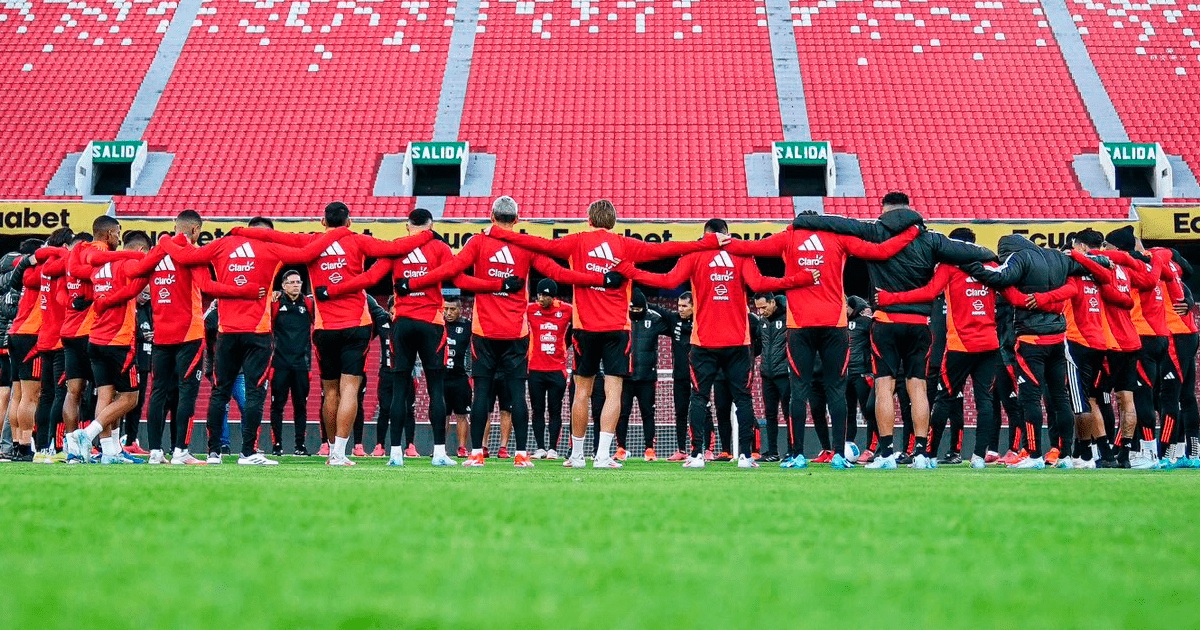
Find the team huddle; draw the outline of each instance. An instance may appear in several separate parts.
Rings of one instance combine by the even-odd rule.
[[[782,468],[806,468],[805,429],[811,415],[823,447],[815,461],[840,469],[934,468],[949,423],[947,464],[961,463],[966,381],[971,380],[977,427],[970,467],[1003,464],[1018,468],[1200,468],[1200,419],[1194,390],[1198,332],[1193,299],[1183,280],[1192,268],[1175,250],[1143,247],[1130,226],[1104,235],[1088,228],[1070,236],[1065,251],[1039,247],[1019,234],[1001,238],[998,253],[976,244],[973,231],[961,227],[948,236],[929,230],[903,193],[888,193],[877,222],[803,213],[779,234],[755,241],[731,238],[725,220],[711,219],[696,242],[648,243],[615,233],[616,209],[606,199],[591,204],[586,216],[591,229],[551,240],[517,231],[518,205],[508,196],[493,202],[490,226],[454,255],[423,208],[408,214],[408,236],[389,241],[350,231],[350,210],[339,201],[325,207],[322,234],[277,232],[266,218],[199,246],[202,219],[194,210],[179,214],[172,235],[153,243],[144,231],[125,232],[113,216],[98,217],[87,234],[62,228],[0,261],[0,287],[6,295],[0,317],[0,418],[7,412],[16,461],[51,460],[60,423],[65,462],[90,463],[97,442],[101,464],[137,463],[119,441],[120,425],[152,378],[146,405],[151,464],[219,465],[230,398],[244,386],[239,465],[278,465],[257,448],[268,390],[280,379],[307,380],[307,370],[273,364],[280,339],[274,326],[293,304],[304,317],[304,332],[285,346],[312,350],[321,385],[322,452],[331,466],[355,466],[348,452],[361,409],[368,350],[377,336],[384,348],[379,398],[392,414],[390,434],[378,436],[391,467],[412,456],[415,374],[419,366],[427,392],[434,467],[460,464],[447,451],[447,415],[459,415],[458,455],[469,468],[486,465],[485,434],[496,405],[511,419],[517,468],[557,456],[562,402],[571,373],[570,438],[563,466],[583,469],[588,422],[597,420],[592,467],[621,468],[632,400],[643,410],[646,460],[658,459],[654,449],[655,333],[672,337],[677,451],[667,459],[692,469],[730,458],[740,469],[778,460]],[[207,458],[193,457],[189,440],[206,361],[213,384],[207,410]],[[846,296],[842,277],[849,256],[866,260],[871,296]],[[635,285],[683,292],[677,313],[651,308]],[[736,419],[736,437],[722,429],[723,456],[712,457],[712,409],[723,407]],[[469,330],[442,292],[449,285],[476,294]],[[271,291],[283,265],[306,265],[313,299],[304,301],[296,272],[284,277],[282,294]],[[757,356],[768,426],[758,427],[752,390]],[[148,299],[153,336],[137,335],[139,294]],[[393,292],[384,309],[366,292],[389,278]],[[782,260],[782,278],[761,274],[755,257]],[[638,264],[677,257],[669,273],[651,273]],[[206,342],[204,296],[217,299],[209,318],[216,335]],[[860,410],[870,431],[865,449],[855,445]],[[907,437],[894,441],[898,397]],[[531,270],[545,277],[529,302]],[[171,415],[170,456],[162,444],[167,415]],[[94,389],[94,409],[85,423],[83,400]],[[572,304],[558,298],[558,285],[572,285]],[[787,427],[785,442],[776,440],[781,414]],[[1002,413],[1008,417],[1008,439],[1001,441]],[[531,412],[537,451],[529,453]],[[550,412],[549,451],[543,419]],[[143,341],[149,358],[137,367]]]

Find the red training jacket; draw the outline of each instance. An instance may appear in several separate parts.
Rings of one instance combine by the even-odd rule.
[[[533,336],[530,341],[528,359],[529,371],[561,371],[565,374],[567,357],[566,352],[566,336],[572,320],[573,305],[555,299],[550,307],[544,308],[537,302],[530,303],[527,308],[527,317]]]

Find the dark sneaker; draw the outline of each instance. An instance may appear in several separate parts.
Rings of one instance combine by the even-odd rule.
[[[219,452],[223,455],[227,455],[231,454],[231,450],[229,445],[227,444],[221,446],[221,451]]]
[[[896,463],[899,466],[905,466],[912,463],[913,457],[911,453],[902,453],[897,456]]]
[[[780,457],[776,454],[772,452],[769,452],[762,455],[761,461],[766,462],[780,462]]]
[[[951,451],[937,461],[939,465],[958,465],[963,463],[963,459],[959,453]]]
[[[281,444],[274,444],[272,450],[272,455],[277,457],[283,455],[283,450]]]
[[[298,445],[295,449],[293,455],[298,456],[310,456],[310,454],[307,450],[305,445]]]

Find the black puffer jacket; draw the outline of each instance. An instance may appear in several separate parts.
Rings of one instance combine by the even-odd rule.
[[[760,373],[763,378],[771,378],[789,375],[790,370],[787,357],[787,347],[786,298],[781,295],[776,297],[777,307],[773,315],[766,318],[760,318],[758,324],[758,330],[761,346],[761,356]]]
[[[27,264],[21,263],[21,256],[16,253],[10,253],[0,258],[0,349],[8,349],[8,335],[11,324],[17,313],[21,289],[19,283],[16,290],[12,290],[11,284],[14,277],[22,277]]]
[[[867,261],[871,285],[875,288],[895,292],[907,291],[922,287],[931,281],[937,263],[957,265],[995,260],[995,256],[988,248],[949,238],[939,233],[922,230],[915,240],[894,256],[883,261]],[[792,223],[796,228],[827,231],[855,236],[874,243],[881,243],[899,234],[912,225],[924,225],[920,214],[909,208],[895,208],[882,214],[878,222],[868,223],[848,218],[823,215],[798,215]],[[931,303],[894,304],[879,310],[889,313],[929,316],[931,312]]]
[[[996,270],[988,269],[979,264],[971,265],[965,269],[980,280],[994,288],[1004,288],[1012,286],[1027,294],[1051,291],[1064,285],[1070,275],[1084,275],[1085,269],[1071,258],[1060,251],[1039,247],[1023,236],[1014,234],[1002,237],[999,242],[999,251],[1003,264]],[[1027,309],[1022,305],[1013,305],[1015,331],[1016,335],[1051,335],[1064,333],[1066,329],[1065,315]]]
[[[639,315],[631,314],[630,380],[640,381],[656,380],[658,375],[657,371],[658,351],[658,336],[668,336],[671,330],[668,324],[659,313],[652,309],[644,309]]]

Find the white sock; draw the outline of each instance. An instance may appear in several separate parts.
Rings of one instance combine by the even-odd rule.
[[[403,458],[404,448],[401,446],[391,446],[390,449],[390,458],[394,460],[402,460]]]
[[[336,437],[333,448],[331,451],[331,455],[341,458],[345,458],[347,443],[348,445],[348,438],[340,437]]]
[[[471,454],[472,455],[482,455],[483,452],[482,448],[474,448],[476,449],[472,449]]]
[[[597,445],[596,458],[602,460],[610,458],[611,456],[610,450],[615,434],[613,433],[600,431]]]
[[[105,456],[112,457],[118,455],[121,451],[119,442],[115,435],[108,438],[102,439],[100,443],[102,451]]]
[[[89,425],[82,430],[89,441],[95,441],[102,431],[101,423],[93,421]]]
[[[440,445],[434,445],[434,449],[433,454],[434,457],[446,457],[446,448],[444,444]]]
[[[571,459],[583,459],[584,438],[580,437],[576,437],[572,435],[571,438]]]

